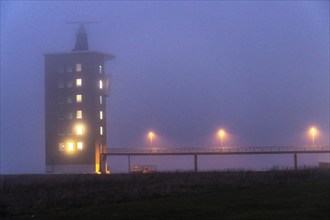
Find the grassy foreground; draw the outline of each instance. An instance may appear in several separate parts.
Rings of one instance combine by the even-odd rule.
[[[112,219],[330,219],[330,177],[329,170],[304,170],[299,172],[287,171],[249,172],[231,172],[189,173],[165,173],[142,175],[111,175],[107,176],[87,175],[49,175],[25,176],[26,181],[23,176],[7,176],[1,180],[7,185],[2,185],[2,195],[6,195],[2,201],[2,217],[13,219],[23,219],[27,218],[42,219],[97,219],[101,218]],[[20,183],[16,182],[17,178],[21,179]]]

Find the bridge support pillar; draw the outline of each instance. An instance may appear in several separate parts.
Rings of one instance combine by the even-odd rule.
[[[197,173],[198,171],[198,159],[197,154],[194,154],[194,172]]]
[[[100,159],[99,163],[100,173],[103,174],[107,174],[107,157],[106,155],[101,153],[100,155]]]
[[[130,155],[128,155],[128,173],[130,173],[131,164]]]
[[[294,170],[297,171],[298,169],[298,162],[297,155],[298,154],[294,153]]]

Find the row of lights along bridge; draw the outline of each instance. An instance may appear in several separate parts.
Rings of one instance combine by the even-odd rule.
[[[219,129],[217,132],[217,136],[220,142],[220,146],[222,147],[224,143],[224,140],[227,134],[225,130],[223,129]],[[310,136],[312,142],[312,146],[315,146],[315,139],[317,135],[318,131],[315,127],[311,127],[308,132]],[[156,135],[154,131],[149,131],[148,136],[150,143],[150,147],[153,147],[153,144],[155,140]]]

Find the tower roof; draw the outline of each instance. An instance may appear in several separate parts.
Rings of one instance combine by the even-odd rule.
[[[80,25],[80,26],[76,34],[76,40],[75,45],[72,51],[81,51],[88,50],[88,43],[87,34],[85,29],[83,25]]]

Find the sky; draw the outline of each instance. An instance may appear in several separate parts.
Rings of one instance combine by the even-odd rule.
[[[86,25],[90,49],[114,54],[116,58],[105,65],[106,72],[112,75],[112,86],[107,105],[107,128],[108,146],[113,148],[144,147],[148,145],[147,132],[153,130],[156,135],[154,143],[157,147],[207,147],[220,145],[215,133],[222,127],[227,133],[223,144],[231,146],[266,146],[311,145],[307,131],[313,125],[319,130],[315,144],[329,145],[329,1],[154,1],[125,2],[113,1],[1,1],[1,154],[0,173],[36,173],[44,171],[44,134],[44,53],[67,52],[72,51],[78,26],[67,21],[94,21],[98,23]]]

